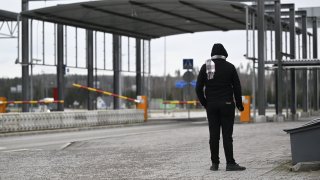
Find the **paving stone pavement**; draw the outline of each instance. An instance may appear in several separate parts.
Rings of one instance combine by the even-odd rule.
[[[241,165],[246,166],[247,170],[240,172],[229,172],[225,171],[225,161],[223,149],[224,148],[220,147],[220,154],[221,162],[219,171],[214,172],[209,170],[210,164],[210,156],[208,140],[208,131],[207,122],[180,122],[181,126],[173,129],[163,129],[156,131],[106,138],[75,142],[63,149],[46,150],[32,149],[27,151],[11,152],[0,152],[0,180],[15,179],[28,179],[32,180],[43,179],[79,179],[83,180],[92,179],[161,179],[204,180],[219,179],[295,179],[310,179],[315,180],[320,179],[320,171],[304,172],[290,172],[291,161],[290,140],[289,135],[284,132],[283,129],[296,127],[306,122],[286,122],[235,124],[234,131],[234,152],[236,161]]]

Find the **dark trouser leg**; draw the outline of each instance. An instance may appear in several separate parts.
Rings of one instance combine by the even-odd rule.
[[[220,163],[219,158],[219,149],[220,131],[220,113],[217,108],[210,106],[210,104],[208,104],[207,109],[207,114],[209,125],[210,140],[209,140],[211,155],[212,164],[213,163],[219,164]]]
[[[223,143],[225,153],[227,164],[234,164],[235,162],[233,154],[233,137],[232,139],[234,121],[235,115],[235,108],[233,104],[227,104],[222,108],[221,109],[221,123],[222,127]]]

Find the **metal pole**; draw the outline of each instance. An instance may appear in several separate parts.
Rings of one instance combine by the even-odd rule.
[[[273,32],[271,28],[270,33],[270,42],[271,40],[270,45],[270,57],[271,55],[270,59],[273,60]]]
[[[130,37],[128,37],[128,72],[130,72]]]
[[[31,70],[30,81],[30,100],[33,100],[33,19],[31,19],[30,24],[30,63],[29,61]],[[32,113],[33,109],[33,105],[31,104],[30,104],[30,110]]]
[[[75,31],[75,62],[76,60],[75,64],[76,62],[76,67],[78,67],[78,30],[76,26]]]
[[[290,55],[291,53],[290,59],[295,59],[296,57],[296,37],[295,18],[295,8],[293,4],[292,8],[289,9],[290,16],[289,17],[290,21],[289,25],[290,35]],[[290,70],[290,75],[291,83],[290,87],[291,91],[291,108],[292,120],[295,120],[297,99],[296,92],[296,75],[295,70],[296,69],[292,68]]]
[[[95,78],[94,79],[94,83],[95,81],[94,86],[96,88],[98,88],[97,75],[97,65],[98,67],[97,62],[97,31],[95,31],[94,36],[94,72],[95,70],[94,74]]]
[[[57,24],[54,24],[54,65],[57,65]]]
[[[103,48],[104,46],[103,51],[103,57],[104,65],[104,69],[106,69],[106,40],[105,33],[102,35],[104,35],[103,38]]]
[[[67,35],[67,26],[65,26],[65,35],[64,33],[65,37],[65,40],[64,38],[65,43],[64,47],[65,49],[65,53],[64,51],[65,56],[65,60],[63,61],[65,61],[65,65],[69,64],[67,63],[68,61],[68,49],[67,44],[68,40]]]
[[[312,19],[313,25],[313,58],[316,59],[318,58],[318,40],[317,23],[317,17],[313,17]],[[313,69],[314,89],[314,110],[317,111],[319,110],[319,104],[318,83],[318,72],[317,68],[315,68]]]
[[[277,113],[280,117],[282,114],[282,101],[283,93],[282,95],[283,87],[283,78],[282,59],[282,37],[281,18],[281,9],[280,0],[276,0],[275,3],[275,51],[276,59],[278,64],[278,68],[276,69],[277,73],[277,82],[276,80],[277,86],[276,92],[277,96],[276,102],[277,106]]]
[[[58,24],[57,29],[57,61],[57,77],[58,95],[58,100],[64,100],[64,75],[65,71],[64,62],[64,35],[63,26],[62,24]],[[60,103],[58,103],[58,111],[64,111],[64,104]]]
[[[260,116],[265,116],[265,75],[264,71],[265,65],[264,59],[265,61],[265,35],[264,8],[264,0],[258,0],[258,88],[259,86],[258,95],[258,112]]]
[[[308,82],[307,74],[307,70],[305,69],[303,70],[302,71],[302,104],[303,112],[308,112],[308,85],[307,80]],[[301,15],[302,21],[302,57],[303,59],[307,59],[307,29],[306,24],[307,20],[306,17],[306,13],[305,13]]]
[[[148,101],[148,107],[149,107],[151,100],[151,40],[148,40],[148,99],[147,97]],[[149,109],[151,108],[147,108]]]
[[[19,21],[20,23],[20,18],[21,18],[19,14],[17,17],[17,26],[18,30],[17,37],[17,58],[16,63],[20,62],[20,37],[21,39],[20,34],[20,25]]]
[[[137,87],[136,91],[136,95],[138,96],[142,95],[142,91],[141,74],[141,39],[138,39],[137,37],[136,42],[136,89]]]
[[[93,31],[91,30],[86,30],[86,52],[87,66],[88,70],[87,73],[87,86],[89,87],[93,87],[94,74],[93,63]],[[93,92],[88,91],[87,104],[87,109],[89,110],[93,110],[94,108],[93,99],[94,101],[94,96]]]
[[[45,65],[45,23],[43,20],[42,23],[43,21],[42,26],[42,30],[43,28],[42,35],[42,55],[43,63],[41,64]]]
[[[167,94],[166,90],[167,92],[166,83],[166,37],[164,37],[164,78],[163,76],[164,80],[164,86],[163,101],[167,100]],[[166,104],[164,104],[164,113],[166,113]]]
[[[249,45],[249,11],[247,5],[245,9],[246,11],[246,57],[249,57],[249,51],[248,53]]]
[[[252,41],[253,45],[253,81],[252,79],[253,83],[253,101],[254,121],[256,118],[256,75],[255,71],[256,67],[256,51],[255,53],[256,49],[256,45],[255,38],[256,40],[255,33],[256,33],[255,28],[255,15],[256,14],[252,13],[252,29],[253,37]]]
[[[114,88],[113,92],[116,94],[120,94],[120,78],[121,60],[121,36],[113,34],[113,67],[114,75],[113,80]],[[120,109],[120,99],[116,97],[115,96],[113,100],[114,104],[114,109]]]
[[[145,40],[142,40],[142,92],[144,96],[145,94]]]
[[[21,49],[22,53],[22,100],[24,101],[28,101],[29,99],[29,22],[28,18],[24,17],[21,17],[22,23],[22,34],[21,32],[22,38],[22,45]],[[28,0],[22,0],[22,11],[27,11],[29,8],[29,4]],[[27,104],[23,104],[22,107],[22,111],[24,112],[28,112],[29,110],[29,105]]]

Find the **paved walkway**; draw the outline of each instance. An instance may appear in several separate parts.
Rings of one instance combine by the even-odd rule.
[[[283,129],[296,127],[306,122],[257,123],[247,124],[236,124],[234,130],[234,141],[235,159],[242,165],[247,167],[247,171],[237,172],[225,172],[225,160],[222,146],[220,149],[221,163],[219,171],[215,172],[209,170],[210,165],[207,122],[203,121],[191,122],[183,122],[179,121],[173,125],[168,124],[162,125],[140,126],[144,128],[138,133],[133,133],[83,141],[78,141],[71,144],[63,149],[49,150],[39,149],[30,149],[27,151],[20,151],[0,152],[0,180],[15,179],[81,179],[85,180],[92,179],[169,179],[179,179],[184,180],[193,179],[197,180],[206,179],[273,179],[320,179],[320,171],[306,172],[289,172],[291,157],[289,135],[282,131]],[[139,128],[137,126],[125,128]],[[154,126],[160,127],[157,130]],[[152,132],[148,127],[153,128]]]

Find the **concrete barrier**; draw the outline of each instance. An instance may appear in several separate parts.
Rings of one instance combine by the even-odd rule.
[[[136,109],[127,109],[123,110],[111,110],[89,111],[63,112],[37,113],[18,113],[0,114],[0,133],[7,132],[31,131],[38,130],[58,129],[63,128],[67,128],[86,127],[95,126],[112,125],[119,124],[140,123],[144,122],[144,111]]]

